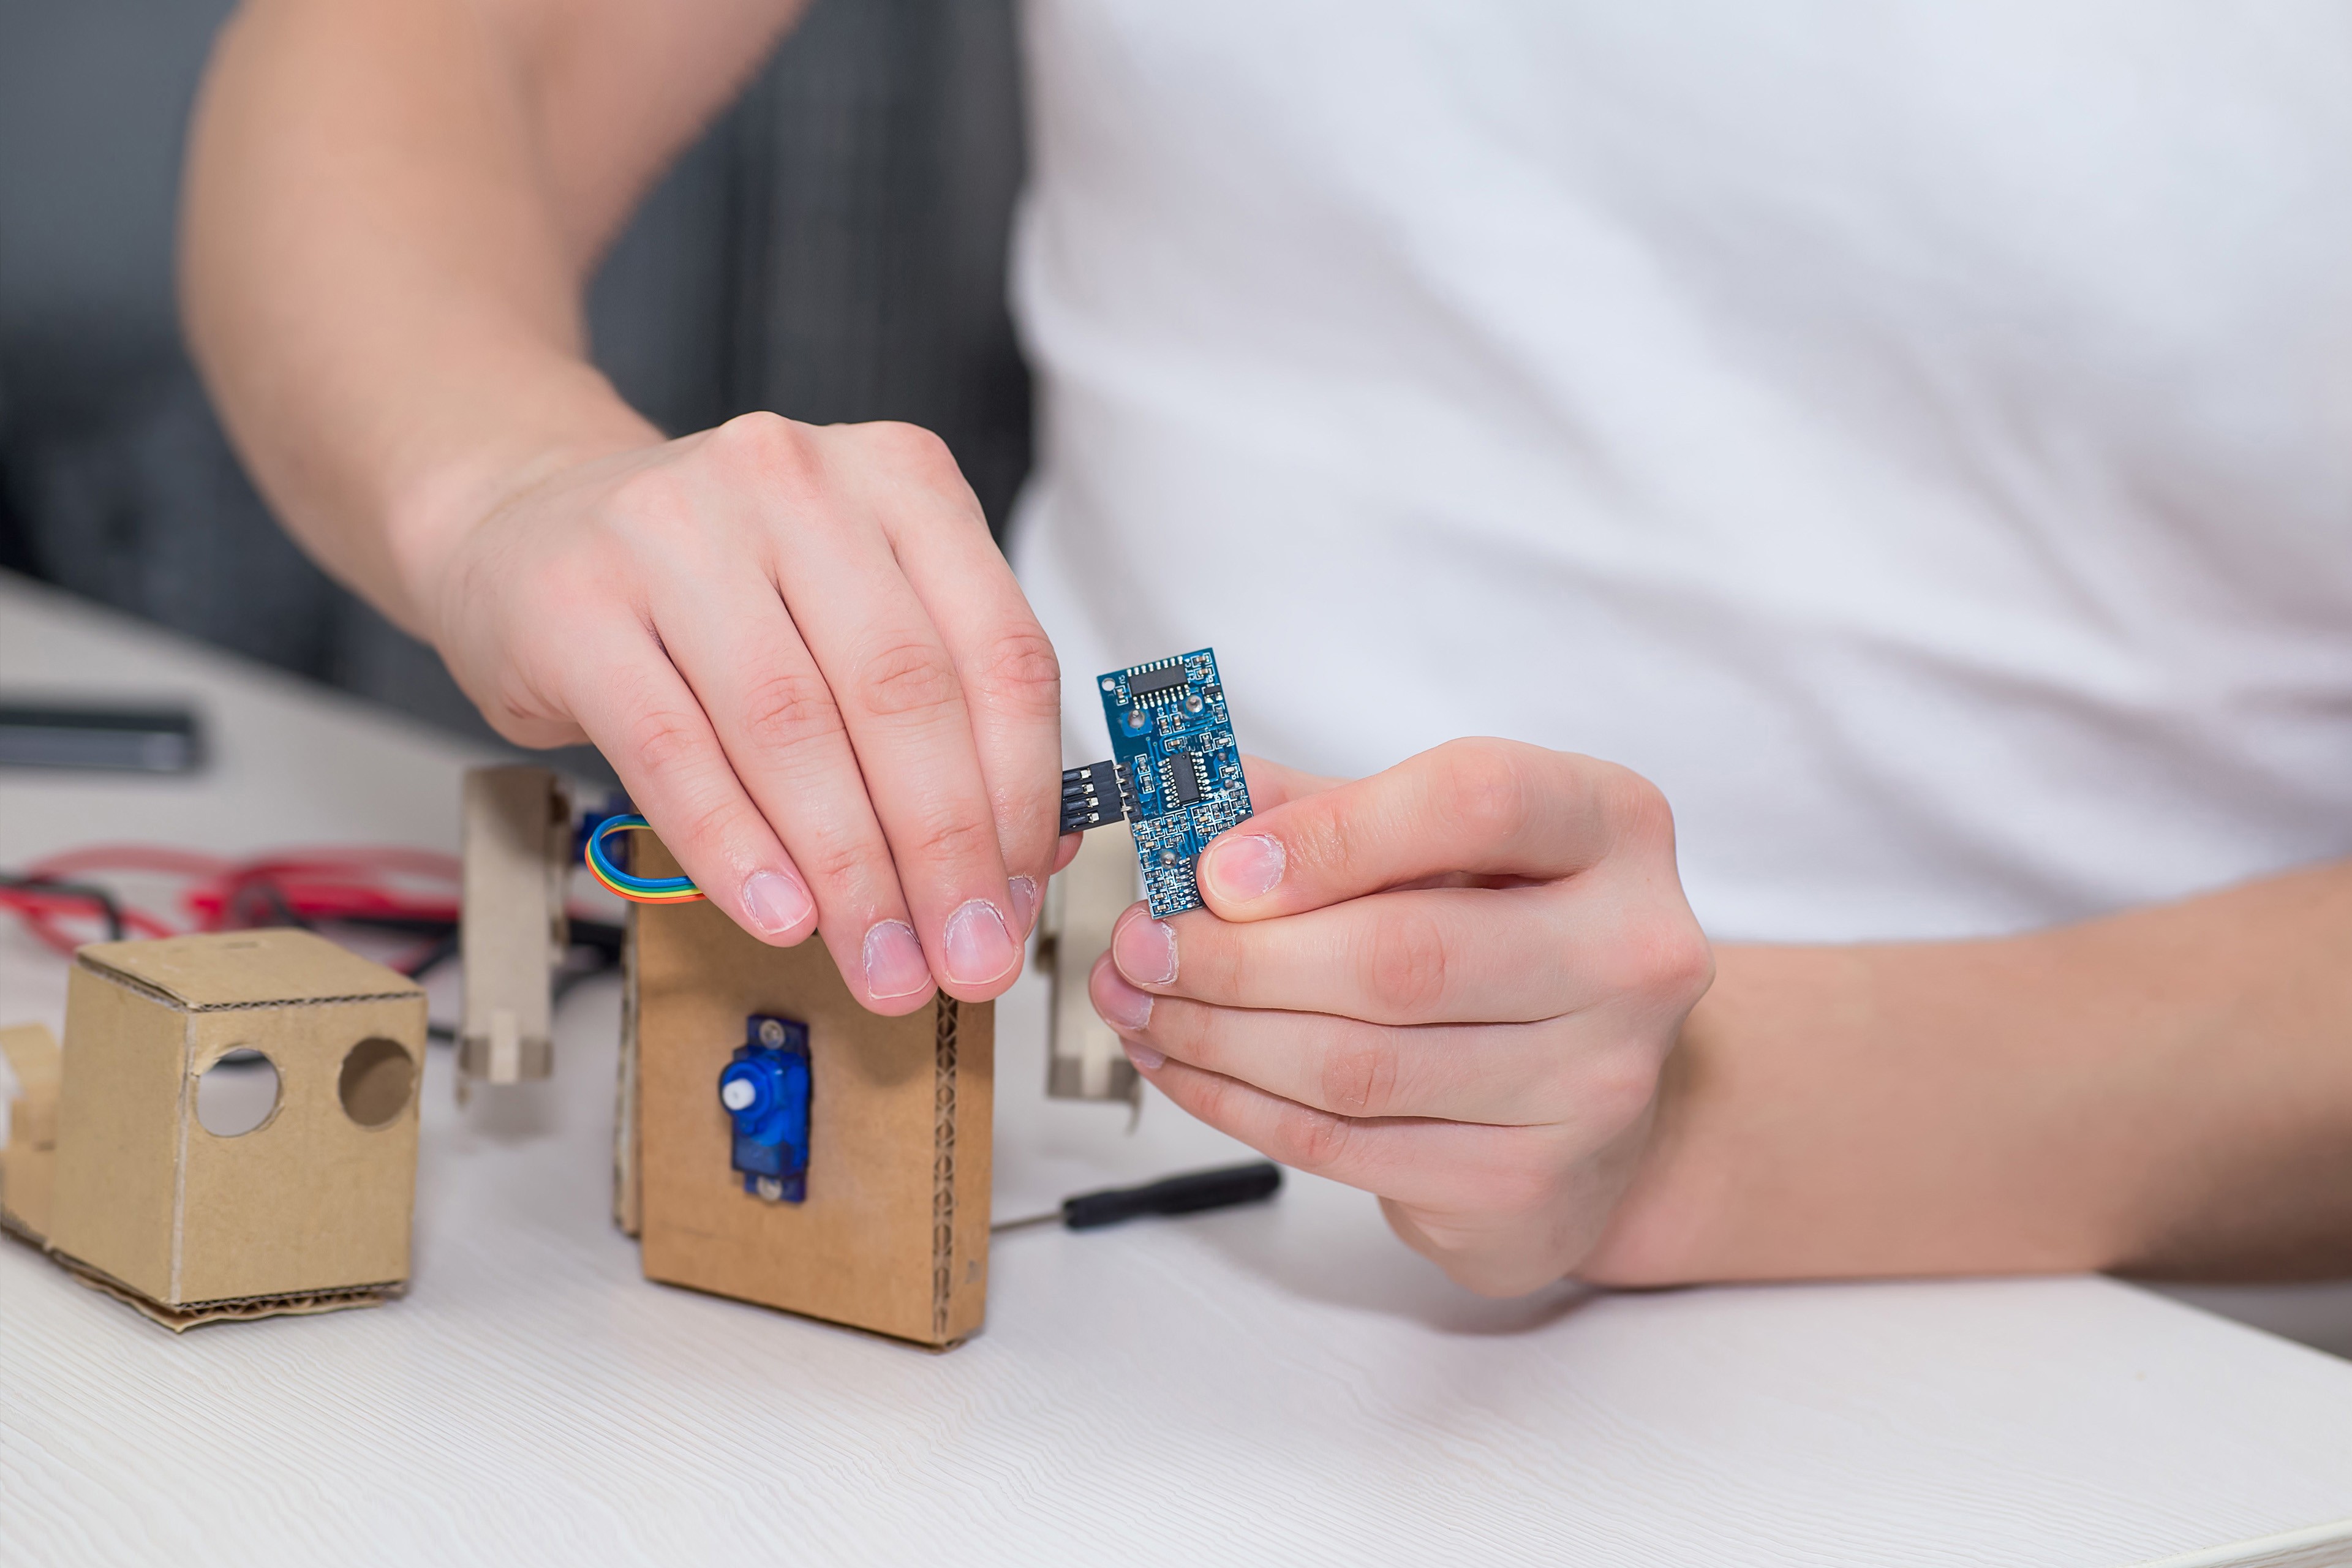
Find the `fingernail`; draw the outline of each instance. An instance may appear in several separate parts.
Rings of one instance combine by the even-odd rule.
[[[1164,1055],[1139,1042],[1122,1039],[1122,1047],[1129,1059],[1139,1070],[1147,1072],[1155,1070],[1164,1065],[1166,1059]]]
[[[1024,939],[1029,931],[1037,903],[1037,885],[1034,879],[1024,876],[1012,877],[1008,883],[1013,926]]]
[[[889,921],[877,923],[866,932],[862,948],[868,995],[878,1000],[909,995],[927,987],[931,977],[919,938],[911,927],[902,921]]]
[[[742,903],[752,923],[769,936],[782,935],[803,920],[814,907],[812,896],[797,878],[764,869],[747,878],[742,889]]]
[[[945,963],[950,978],[960,984],[973,985],[988,984],[1009,973],[1019,962],[1019,951],[1010,934],[1002,912],[990,900],[975,899],[966,901],[949,917],[944,929]]]
[[[1265,896],[1278,884],[1286,869],[1286,855],[1281,841],[1265,835],[1250,835],[1221,839],[1212,847],[1205,858],[1204,868],[1215,892],[1232,902],[1244,902]]]
[[[1117,967],[1129,980],[1138,984],[1165,984],[1173,982],[1178,968],[1173,930],[1162,921],[1147,919],[1130,920],[1117,931],[1112,947]]]
[[[1102,1016],[1117,1029],[1139,1030],[1148,1026],[1154,1000],[1150,994],[1133,987],[1112,968],[1102,972],[1097,988],[1096,1004]]]

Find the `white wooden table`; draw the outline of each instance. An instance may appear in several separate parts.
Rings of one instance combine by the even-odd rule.
[[[1439,1563],[1499,1559],[1584,1564],[2328,1563],[2352,1561],[2352,1364],[2118,1283],[2093,1279],[1729,1289],[1486,1302],[1458,1291],[1388,1237],[1369,1198],[1300,1178],[1272,1206],[1075,1237],[1051,1228],[1000,1237],[986,1333],[945,1356],[646,1282],[606,1213],[616,987],[599,983],[565,1005],[555,1080],[454,1105],[446,1051],[429,1064],[413,1293],[384,1309],[168,1333],[72,1282],[25,1247],[0,1246],[0,1563]],[[197,782],[0,773],[0,864],[100,838],[256,848],[359,840],[454,847],[460,744],[0,578],[0,686],[195,695],[207,709],[219,762]],[[1155,1101],[1129,1137],[1119,1110],[1044,1100],[1041,989],[1024,981],[1000,1014],[999,1214],[1045,1206],[1068,1191],[1236,1157],[1236,1148]],[[60,1018],[64,965],[13,930],[0,936],[0,1021]]]

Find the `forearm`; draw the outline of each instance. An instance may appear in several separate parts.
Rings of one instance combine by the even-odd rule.
[[[1722,948],[1716,986],[1691,1016],[1669,1071],[1646,1163],[1586,1274],[1616,1282],[2099,1269],[2248,1279],[2352,1269],[2352,866],[2338,863],[2185,901],[2007,941],[1831,948]]]
[[[327,565],[412,629],[423,631],[425,584],[447,537],[540,468],[656,437],[584,360],[579,303],[585,273],[644,184],[726,93],[785,18],[780,5],[681,7],[664,43],[625,6],[579,7],[560,29],[525,5],[425,0],[327,4],[259,0],[223,32],[192,134],[183,250],[183,291],[191,342],[235,441],[283,520]]]

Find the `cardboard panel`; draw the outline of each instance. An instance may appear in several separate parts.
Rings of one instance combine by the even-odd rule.
[[[957,1039],[952,1083],[956,1113],[947,1121],[946,1132],[950,1139],[951,1181],[947,1184],[945,1225],[949,1244],[936,1252],[934,1343],[951,1344],[979,1331],[984,1322],[992,1202],[992,1115],[994,1009],[992,1004],[955,1005]]]
[[[614,1102],[613,1215],[615,1226],[625,1235],[636,1238],[642,1234],[642,1186],[640,1177],[637,952],[636,927],[633,921],[628,927],[622,952],[622,1010]]]
[[[1049,1017],[1047,1095],[1060,1100],[1128,1100],[1139,1094],[1140,1080],[1115,1034],[1095,1011],[1087,987],[1091,969],[1108,947],[1118,918],[1142,896],[1132,832],[1124,823],[1111,823],[1086,833],[1075,859],[1048,885],[1047,900],[1052,988]]]
[[[167,1305],[132,1290],[51,1247],[50,1258],[79,1283],[136,1310],[149,1320],[177,1333],[205,1323],[257,1320],[269,1317],[310,1315],[379,1305],[405,1292],[403,1286],[363,1287],[349,1289],[211,1301],[182,1306]]]
[[[0,1028],[0,1056],[5,1056],[16,1088],[10,1104],[12,1146],[20,1138],[38,1146],[54,1147],[62,1064],[59,1045],[46,1025],[29,1024]]]
[[[278,1107],[264,1125],[238,1137],[216,1138],[190,1115],[183,1140],[179,1269],[167,1305],[306,1292],[400,1282],[407,1278],[417,1149],[417,1091],[425,1058],[425,999],[420,995],[352,1003],[319,1003],[197,1014],[192,1020],[191,1072],[199,1073],[232,1048],[259,1049],[278,1070]],[[406,1098],[381,1126],[363,1127],[346,1111],[340,1087],[348,1055],[368,1040],[389,1040],[407,1055],[406,1067],[387,1057],[377,1067],[377,1087],[405,1078]],[[360,1100],[362,1110],[380,1117],[387,1108]],[[361,1060],[374,1061],[383,1047],[374,1047]]]
[[[79,962],[132,979],[196,1009],[394,994],[422,994],[416,984],[395,972],[361,957],[312,932],[292,928],[199,935],[157,940],[89,944],[77,952]]]
[[[141,1292],[168,1300],[173,1285],[176,1173],[187,1072],[186,1014],[110,975],[79,963],[68,977],[68,1021],[63,1054],[51,1245]]]
[[[936,1345],[975,1332],[985,1310],[993,1047],[993,1005],[941,1003],[898,1019],[877,1018],[857,1005],[818,942],[780,951],[753,941],[708,902],[635,910],[638,1157],[644,1269],[649,1277]],[[810,1026],[813,1086],[810,1175],[805,1203],[771,1203],[746,1193],[730,1163],[730,1122],[717,1099],[717,1082],[753,1012],[786,1015]]]
[[[547,1076],[551,1068],[551,971],[562,959],[566,940],[563,892],[571,860],[570,809],[555,773],[528,765],[469,770],[464,781],[463,899],[462,946],[464,994],[458,1052],[462,1073],[499,1084]]]
[[[45,1238],[49,1229],[55,1175],[55,1151],[61,1074],[60,1047],[45,1025],[32,1024],[0,1029],[0,1054],[5,1054],[16,1089],[7,1107],[9,1135],[5,1147],[0,1149],[0,1223],[37,1240]]]

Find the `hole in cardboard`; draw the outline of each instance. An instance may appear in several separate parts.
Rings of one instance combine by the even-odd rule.
[[[357,1043],[347,1054],[339,1077],[339,1095],[348,1116],[363,1127],[379,1128],[395,1120],[408,1105],[415,1081],[415,1064],[407,1051],[393,1040],[371,1037]]]
[[[205,1131],[219,1138],[234,1138],[257,1130],[271,1118],[278,1101],[281,1079],[270,1058],[252,1049],[240,1049],[226,1054],[200,1074],[196,1086],[196,1118]]]

